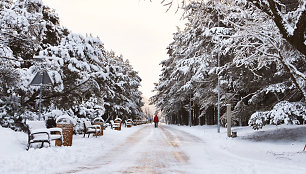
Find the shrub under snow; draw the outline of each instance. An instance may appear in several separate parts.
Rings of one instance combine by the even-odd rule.
[[[251,117],[249,121],[249,125],[254,127],[253,128],[253,129],[257,129],[262,128],[263,125],[268,124],[272,124],[276,125],[283,124],[301,124],[300,120],[301,121],[305,122],[306,118],[306,108],[305,103],[301,102],[295,102],[281,101],[275,105],[271,111],[259,112],[257,112],[251,115]]]

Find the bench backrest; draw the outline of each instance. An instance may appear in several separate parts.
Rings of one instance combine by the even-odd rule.
[[[93,126],[92,125],[90,121],[84,121],[84,124],[86,128]]]
[[[120,122],[123,120],[119,118],[116,118],[114,121],[117,122],[115,121]]]
[[[45,121],[27,121],[26,124],[27,124],[29,129],[32,130],[38,129],[42,129],[46,128],[46,124]]]

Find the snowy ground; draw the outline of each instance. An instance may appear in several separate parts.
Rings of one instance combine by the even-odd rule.
[[[153,127],[153,123],[129,128],[123,128],[121,132],[109,129],[105,130],[103,137],[97,137],[83,138],[82,135],[73,137],[73,147],[56,147],[25,150],[27,141],[27,134],[0,127],[0,173],[6,174],[67,173],[79,173],[83,174],[92,173],[173,173],[218,174],[222,173],[233,174],[306,174],[306,152],[302,152],[303,148],[306,143],[306,126],[266,126],[261,130],[255,131],[248,127],[238,127],[232,129],[238,132],[238,138],[226,138],[226,129],[222,128],[219,135],[215,126],[198,126],[192,127],[167,125],[163,124],[157,129]]]

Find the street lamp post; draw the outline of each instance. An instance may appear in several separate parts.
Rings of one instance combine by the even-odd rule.
[[[189,124],[190,128],[192,125],[191,121],[192,121],[191,117],[192,113],[192,109],[191,98],[191,93],[190,91],[190,96],[189,109]]]
[[[218,53],[218,72],[217,70],[218,78],[218,111],[217,126],[217,132],[220,133],[220,77],[219,73],[220,63],[220,48],[219,46]],[[219,18],[219,13],[218,16],[218,29],[219,27],[219,23],[220,19]]]

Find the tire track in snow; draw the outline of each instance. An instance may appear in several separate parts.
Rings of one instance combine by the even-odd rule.
[[[121,171],[121,173],[150,173],[154,174],[171,173],[184,173],[183,171],[177,170],[177,166],[181,166],[187,163],[188,158],[179,148],[179,144],[175,141],[175,137],[170,133],[162,125],[157,128],[150,128],[150,138],[149,142],[156,150],[152,150],[151,152],[142,154],[142,155],[138,162],[139,165],[131,167],[125,170]]]
[[[180,163],[185,163],[185,164],[187,163],[189,159],[179,148],[179,140],[180,142],[182,138],[178,136],[173,135],[173,133],[172,133],[168,130],[166,129],[168,128],[161,127],[161,130],[166,137],[168,144],[174,148],[175,148],[175,151],[173,151],[173,154],[176,160]]]

